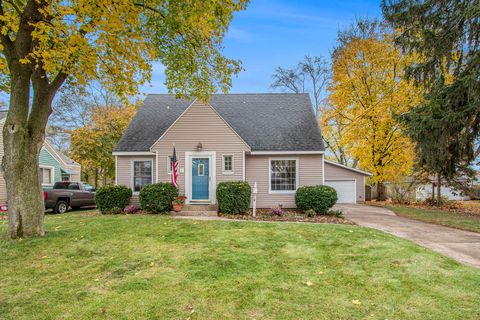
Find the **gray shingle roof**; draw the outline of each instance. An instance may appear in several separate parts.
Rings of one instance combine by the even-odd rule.
[[[323,151],[324,147],[320,132],[308,94],[290,94],[281,93],[277,94],[214,94],[209,103],[242,138],[251,147],[252,151]],[[163,94],[157,95],[152,94],[147,97],[117,145],[114,151],[148,151],[155,141],[161,136],[192,102],[176,98],[172,95]]]

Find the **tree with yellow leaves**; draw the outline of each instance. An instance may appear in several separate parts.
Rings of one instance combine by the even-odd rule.
[[[177,95],[188,95],[207,100],[210,94],[218,90],[227,91],[231,85],[231,76],[242,70],[238,61],[225,58],[222,54],[222,40],[235,12],[246,8],[248,0],[179,0],[175,1],[159,0],[125,0],[105,1],[65,0],[0,0],[0,88],[7,89],[10,95],[9,110],[3,130],[4,153],[3,166],[7,189],[9,221],[9,233],[12,238],[44,235],[44,215],[42,194],[38,174],[38,156],[43,143],[47,121],[52,110],[51,104],[58,91],[67,80],[74,85],[82,85],[94,80],[124,96],[136,94],[138,85],[150,80],[152,61],[159,61],[165,66],[166,86]]]
[[[70,132],[71,136],[70,147],[70,157],[82,165],[83,173],[94,177],[95,186],[97,187],[99,174],[103,179],[103,184],[114,178],[115,172],[115,161],[112,155],[113,149],[118,142],[136,112],[136,106],[133,105],[119,106],[108,105],[103,107],[95,107],[92,111],[91,121],[85,126],[75,129]]]
[[[396,120],[396,116],[408,111],[414,106],[418,105],[422,97],[422,91],[412,83],[404,79],[404,68],[412,62],[412,57],[404,55],[393,45],[390,35],[375,22],[358,21],[349,31],[339,33],[339,45],[333,55],[333,76],[329,99],[331,108],[326,110],[325,121],[334,121],[342,127],[343,133],[340,142],[359,163],[359,167],[373,173],[373,180],[377,186],[378,199],[385,200],[384,181],[395,181],[411,173],[414,161],[414,152],[413,143],[402,132],[402,128]]]

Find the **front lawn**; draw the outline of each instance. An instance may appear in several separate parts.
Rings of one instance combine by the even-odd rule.
[[[375,230],[348,225],[206,221],[185,220],[153,215],[99,216],[93,211],[46,216],[46,237],[27,240],[0,240],[0,314],[2,319],[139,319],[147,318],[166,319],[409,319],[480,319],[480,270],[468,267],[412,243]],[[5,231],[6,225],[0,225],[0,233]]]
[[[427,222],[446,226],[475,232],[480,232],[480,215],[466,215],[450,212],[445,210],[421,208],[406,206],[385,205],[385,207],[395,212],[397,215]]]

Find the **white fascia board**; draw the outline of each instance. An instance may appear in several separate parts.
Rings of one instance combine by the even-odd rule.
[[[367,176],[373,176],[373,174],[368,172],[353,168],[343,165],[339,163],[327,160],[324,160],[324,163],[327,163],[333,165],[349,170],[362,174],[366,175]],[[328,178],[327,180],[329,180]]]
[[[115,156],[155,156],[155,153],[151,152],[141,152],[123,151],[119,151],[117,152],[112,152],[112,155]]]

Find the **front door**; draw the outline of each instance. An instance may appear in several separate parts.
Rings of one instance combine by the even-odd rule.
[[[206,201],[210,200],[209,191],[209,158],[192,158],[192,201]]]

